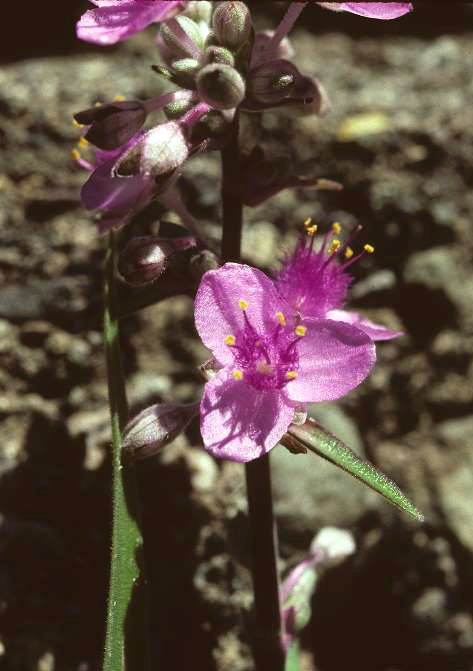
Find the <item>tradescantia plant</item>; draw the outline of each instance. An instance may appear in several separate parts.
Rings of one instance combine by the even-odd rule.
[[[284,188],[341,189],[337,182],[298,176],[276,156],[266,156],[259,147],[241,149],[239,141],[239,116],[287,105],[320,116],[330,108],[327,94],[320,80],[300,72],[294,63],[287,34],[308,2],[292,2],[275,32],[255,32],[249,3],[140,0],[91,0],[94,4],[77,23],[78,38],[102,45],[116,44],[153,24],[160,24],[156,42],[162,62],[152,68],[175,89],[147,100],[115,100],[77,113],[74,117],[82,135],[71,157],[90,174],[80,193],[85,206],[97,213],[99,233],[109,232],[106,268],[104,337],[107,357],[113,445],[114,485],[111,575],[103,671],[146,668],[147,626],[143,608],[126,614],[136,582],[143,576],[136,560],[142,541],[139,525],[139,495],[134,471],[136,460],[148,457],[167,446],[199,413],[203,447],[215,457],[245,463],[251,532],[256,626],[254,652],[256,669],[298,669],[297,639],[309,616],[308,603],[315,585],[315,573],[334,553],[342,558],[355,549],[338,530],[315,542],[310,552],[279,588],[269,469],[269,453],[279,442],[296,455],[308,450],[333,462],[418,519],[423,517],[388,477],[357,455],[307,414],[307,403],[338,400],[364,381],[376,363],[376,343],[403,335],[344,308],[351,280],[350,267],[364,255],[375,251],[369,243],[356,253],[358,227],[343,237],[341,224],[335,222],[319,240],[316,225],[307,219],[304,233],[293,252],[287,253],[271,276],[240,261],[243,205],[256,206]],[[202,398],[187,406],[156,404],[131,419],[128,415],[119,341],[120,317],[179,293],[195,296],[195,329],[212,357],[200,367],[206,381]],[[205,233],[184,206],[179,194],[179,180],[185,163],[201,152],[220,151],[222,160],[222,238],[219,252],[206,241]],[[183,224],[169,236],[136,236],[123,247],[119,231],[156,198],[178,214]],[[398,18],[412,10],[411,2],[319,2],[323,8],[386,20]],[[163,122],[150,121],[158,110],[167,117]],[[144,618],[131,628],[125,618]],[[144,641],[128,639],[140,631]]]

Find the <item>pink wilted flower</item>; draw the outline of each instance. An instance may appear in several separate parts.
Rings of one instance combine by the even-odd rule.
[[[195,321],[197,330],[204,344],[211,350],[221,369],[207,382],[200,408],[202,436],[206,449],[217,457],[240,462],[246,462],[262,456],[277,444],[293,420],[295,411],[301,412],[301,404],[338,399],[355,387],[368,375],[375,361],[375,349],[372,340],[361,330],[349,324],[322,318],[307,320],[294,316],[294,312],[278,292],[273,282],[263,273],[246,265],[228,263],[219,269],[207,272],[202,279],[195,299]]]
[[[401,17],[412,10],[414,5],[410,2],[324,2],[318,2],[321,6],[334,11],[343,11],[353,13],[365,17],[385,20],[389,20]]]
[[[358,313],[342,309],[349,286],[354,279],[346,270],[365,253],[372,253],[375,249],[368,243],[360,254],[354,256],[349,244],[358,233],[361,227],[356,227],[343,245],[337,237],[341,231],[340,224],[334,223],[331,230],[326,233],[319,249],[315,249],[314,243],[317,227],[308,219],[305,224],[308,238],[301,240],[294,253],[283,262],[282,267],[276,274],[275,283],[280,294],[289,304],[296,315],[303,319],[324,318],[348,323],[362,330],[373,340],[387,340],[400,336],[402,332],[390,330],[369,320]]]
[[[83,14],[76,26],[77,36],[83,40],[102,45],[110,45],[127,38],[142,30],[152,23],[164,21],[174,16],[184,9],[188,3],[184,1],[174,0],[90,0],[97,8],[89,10]]]

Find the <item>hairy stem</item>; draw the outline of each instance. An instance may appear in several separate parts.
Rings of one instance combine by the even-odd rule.
[[[148,629],[147,612],[143,602],[142,578],[139,563],[143,543],[138,521],[139,506],[135,468],[133,463],[121,464],[121,446],[122,432],[128,418],[128,410],[121,358],[119,336],[118,307],[115,280],[115,241],[113,230],[110,234],[106,260],[104,302],[104,341],[106,353],[109,397],[112,433],[113,503],[112,540],[109,593],[107,611],[107,621],[103,671],[119,671],[148,668]]]
[[[257,671],[284,671],[284,654],[281,643],[281,625],[276,548],[276,535],[273,517],[269,455],[264,456],[246,464],[246,479],[250,524],[255,620],[254,653]],[[228,145],[222,152],[222,190],[223,212],[222,261],[240,262],[241,254],[242,212],[243,206],[239,189],[242,179],[238,135],[238,115],[234,120],[232,136]]]

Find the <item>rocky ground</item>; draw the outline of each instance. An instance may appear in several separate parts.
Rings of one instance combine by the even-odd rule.
[[[326,524],[350,528],[359,546],[356,555],[321,578],[313,603],[313,617],[303,641],[307,670],[334,671],[350,666],[368,671],[466,671],[473,668],[473,344],[472,197],[473,154],[471,55],[472,31],[430,36],[314,34],[309,23],[294,36],[300,69],[320,75],[333,101],[332,112],[322,120],[280,110],[244,120],[243,142],[288,155],[302,173],[340,180],[345,186],[343,193],[285,192],[259,208],[246,210],[244,259],[268,271],[291,243],[308,215],[319,223],[363,224],[363,240],[374,244],[377,253],[357,266],[352,304],[376,320],[407,332],[404,338],[378,346],[378,363],[373,375],[343,402],[313,408],[319,419],[398,482],[427,516],[425,525],[414,523],[336,468],[312,456],[294,456],[276,447],[272,461],[283,570],[303,555],[316,531]],[[68,159],[77,134],[70,121],[73,112],[114,96],[145,97],[160,85],[147,65],[156,58],[143,38],[114,50],[31,60],[5,66],[0,72],[0,366],[0,523],[0,669],[7,671],[93,671],[100,666],[107,573],[110,474],[105,373],[100,332],[100,299],[104,242],[77,199],[84,176]],[[150,570],[155,668],[249,671],[248,639],[250,594],[244,479],[241,466],[214,462],[200,447],[197,423],[186,434],[140,469],[147,559]],[[191,299],[179,296],[124,321],[124,347],[130,400],[134,411],[159,400],[186,402],[198,399],[202,383],[196,367],[207,357],[194,332]],[[181,185],[189,205],[214,239],[218,238],[218,156],[207,156],[190,161]],[[154,230],[162,211],[154,205],[134,230]]]

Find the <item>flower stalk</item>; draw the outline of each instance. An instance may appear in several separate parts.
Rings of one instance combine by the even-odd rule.
[[[123,671],[127,669],[149,669],[147,611],[141,586],[144,582],[138,559],[141,553],[143,542],[139,524],[139,505],[135,467],[132,462],[122,464],[121,453],[122,432],[128,418],[128,409],[121,358],[119,335],[118,305],[115,281],[115,260],[116,254],[115,235],[112,230],[109,235],[109,243],[106,260],[104,300],[104,342],[106,353],[109,398],[112,434],[113,509],[110,576],[103,671]]]
[[[284,671],[284,654],[281,641],[281,621],[276,549],[277,545],[275,524],[273,517],[269,453],[245,464],[246,482],[250,525],[252,572],[254,596],[255,634],[253,642],[256,670]],[[240,187],[242,177],[238,135],[239,131],[238,112],[234,118],[230,141],[222,153],[222,185],[223,229],[221,254],[223,262],[238,262],[241,257],[241,245],[243,204]]]

